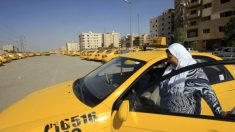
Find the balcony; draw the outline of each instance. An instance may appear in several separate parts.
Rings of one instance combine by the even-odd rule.
[[[188,13],[187,16],[188,19],[193,19],[197,18],[201,16],[201,11],[199,10],[194,14],[192,14]]]
[[[200,5],[201,5],[202,1],[201,3],[201,0],[196,0],[198,1],[190,2],[188,3],[187,8],[191,8],[196,7]]]

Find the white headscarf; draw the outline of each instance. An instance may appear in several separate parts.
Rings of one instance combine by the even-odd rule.
[[[169,74],[173,69],[176,70],[196,63],[196,62],[192,57],[190,53],[188,52],[184,46],[178,43],[175,43],[171,45],[168,48],[168,49],[172,55],[176,57],[178,60],[178,64],[176,68],[171,65],[166,69],[163,75]],[[181,87],[184,87],[186,77],[188,73],[188,71],[184,72],[180,74],[173,76],[168,83],[168,85],[173,85],[171,84],[177,85]]]

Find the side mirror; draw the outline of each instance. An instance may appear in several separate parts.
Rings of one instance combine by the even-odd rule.
[[[122,121],[126,121],[128,116],[129,110],[129,100],[126,100],[122,102],[119,108],[118,113],[118,118]]]

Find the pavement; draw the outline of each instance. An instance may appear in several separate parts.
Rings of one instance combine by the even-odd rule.
[[[54,55],[49,56],[41,56],[33,57],[17,60],[7,63],[0,67],[0,111],[27,95],[33,92],[56,84],[61,83],[68,81],[75,80],[84,76],[102,64],[100,62],[96,62],[92,61],[82,60],[77,56],[73,57],[72,56]]]

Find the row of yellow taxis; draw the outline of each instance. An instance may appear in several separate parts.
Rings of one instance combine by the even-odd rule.
[[[47,56],[51,54],[56,54],[53,52],[37,52],[33,53],[32,52],[28,53],[4,53],[0,55],[0,65],[4,64],[2,63],[7,63],[12,61],[13,60],[23,59],[29,57],[37,56],[41,56],[42,55]]]
[[[137,48],[135,49],[108,49],[92,50],[84,50],[80,52],[79,51],[71,52],[62,52],[63,55],[77,56],[80,55],[80,58],[83,59],[93,61],[101,61],[105,63],[111,60],[120,56],[121,55],[128,54],[126,53],[137,52],[141,50]]]

